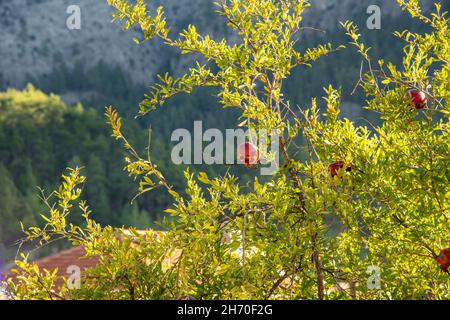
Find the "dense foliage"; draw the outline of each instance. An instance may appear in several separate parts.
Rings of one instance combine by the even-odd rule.
[[[371,58],[370,51],[360,40],[359,29],[350,21],[342,24],[365,64],[359,83],[367,100],[364,108],[378,114],[384,122],[359,127],[340,114],[340,92],[331,86],[325,89],[325,114],[320,113],[317,99],[296,107],[283,92],[283,82],[295,68],[312,64],[320,58],[342,48],[326,44],[298,51],[294,45],[301,28],[302,14],[309,4],[305,1],[253,0],[220,1],[218,5],[229,26],[240,35],[241,42],[233,45],[198,34],[194,26],[190,26],[177,38],[170,38],[162,7],[153,13],[148,12],[143,0],[131,5],[127,0],[108,0],[117,10],[116,18],[124,22],[125,29],[138,25],[143,31],[143,42],[158,37],[184,54],[200,54],[205,58],[203,64],[199,63],[178,79],[163,75],[139,106],[141,116],[151,112],[177,93],[190,93],[194,87],[214,87],[222,106],[236,109],[240,117],[236,122],[245,127],[274,130],[279,133],[279,151],[284,163],[269,182],[256,178],[251,185],[243,185],[232,175],[213,177],[205,173],[195,175],[186,170],[187,189],[185,197],[176,192],[160,167],[155,165],[150,155],[143,156],[130,144],[117,112],[108,107],[106,114],[115,138],[123,143],[128,153],[126,171],[138,180],[140,193],[161,188],[173,197],[174,207],[166,210],[177,220],[166,221],[168,233],[130,231],[101,226],[92,219],[86,201],[79,201],[85,180],[78,169],[69,170],[53,199],[48,199],[49,209],[45,227],[26,229],[27,238],[45,243],[59,237],[68,238],[74,245],[85,245],[89,256],[101,256],[101,263],[85,277],[80,290],[70,290],[65,285],[57,293],[53,285],[56,276],[36,268],[25,259],[17,262],[20,276],[16,283],[8,283],[13,298],[69,298],[162,299],[271,298],[300,299],[449,298],[450,277],[439,269],[436,259],[440,251],[448,246],[450,207],[450,108],[450,21],[438,5],[430,16],[422,15],[417,0],[398,0],[401,7],[430,28],[430,33],[421,34],[405,31],[396,34],[404,43],[404,56],[400,65]],[[308,159],[301,161],[294,156],[296,149],[289,142],[299,137],[305,140]],[[419,111],[408,93],[411,89],[422,91],[428,100],[425,108]],[[368,271],[375,269],[381,270],[381,288],[373,288],[368,283]],[[84,225],[68,223],[67,219],[75,214],[77,207],[85,221]],[[338,169],[328,170],[329,163],[339,161]],[[340,226],[337,234],[330,234],[331,226]]]
[[[85,121],[79,121],[80,117],[73,117],[78,122],[72,125],[56,126],[52,129],[66,131],[62,133],[54,132],[44,139],[52,141],[41,149],[37,147],[24,154],[10,139],[11,134],[0,136],[0,144],[10,153],[15,152],[14,161],[0,156],[0,162],[12,176],[4,175],[3,179],[13,180],[4,184],[16,186],[4,188],[3,196],[11,200],[3,202],[5,207],[3,216],[10,216],[11,221],[15,219],[36,222],[33,216],[40,204],[36,197],[37,193],[36,185],[51,191],[55,185],[54,177],[60,175],[63,169],[68,166],[80,165],[87,166],[89,181],[97,178],[90,175],[98,171],[89,168],[87,156],[94,148],[84,148],[85,141],[78,139],[80,133],[67,129],[82,123],[79,132],[87,132],[83,128]],[[52,71],[44,77],[31,77],[29,81],[45,92],[54,92],[63,95],[69,92],[86,93],[81,97],[83,105],[91,106],[99,112],[114,99],[115,105],[120,106],[121,114],[128,118],[135,115],[135,106],[145,91],[145,86],[138,84],[119,66],[112,66],[103,61],[90,69],[86,69],[82,61],[76,63],[73,68],[69,68],[62,57],[54,66]],[[319,60],[312,69],[305,66],[293,70],[290,76],[285,81],[283,91],[289,98],[292,105],[302,104],[313,97],[322,95],[322,88],[330,83],[342,88],[342,114],[359,124],[366,124],[363,118],[375,124],[379,124],[379,115],[356,106],[364,102],[363,90],[356,90],[355,94],[351,95],[355,80],[359,77],[360,63],[351,50],[342,50]],[[221,109],[218,104],[214,89],[203,88],[194,91],[189,95],[179,95],[166,102],[166,107],[138,120],[139,124],[145,128],[152,125],[154,144],[164,141],[169,141],[171,132],[176,128],[191,128],[194,120],[202,119],[205,128],[210,127],[222,129],[234,127],[238,113]],[[422,33],[429,30],[428,26],[411,19],[406,15],[393,17],[382,14],[382,29],[365,32],[362,36],[365,42],[373,48],[372,55],[397,63],[401,62],[401,49],[403,44],[391,34],[397,28],[401,29],[407,28]],[[133,225],[129,219],[129,211],[118,207],[127,206],[128,201],[120,201],[119,205],[109,196],[104,197],[105,192],[111,194],[119,190],[133,190],[131,185],[120,173],[120,159],[114,156],[109,157],[102,146],[99,155],[94,154],[104,168],[99,171],[115,172],[121,178],[113,179],[106,178],[108,188],[113,184],[108,182],[120,179],[115,185],[125,186],[101,192],[100,201],[96,201],[87,195],[96,212],[111,207],[113,212],[107,215],[101,222],[116,225],[122,220],[117,216],[123,216],[125,225]],[[297,50],[313,46],[327,39],[331,39],[335,43],[342,43],[346,41],[344,32],[338,29],[324,33],[307,29],[302,35],[302,40],[294,44]],[[161,192],[158,202],[146,199],[147,203],[141,203],[140,208],[151,213],[150,221],[161,219],[161,212],[171,200]],[[224,29],[226,19],[217,19],[213,3],[205,3],[206,11],[204,21],[214,21],[216,34],[230,34]],[[12,223],[7,226],[9,231],[2,230],[0,243],[15,251],[9,246],[17,239],[18,223]],[[180,176],[180,169],[164,161],[160,162],[165,168],[164,173],[179,182],[173,184],[180,186],[185,185]],[[32,134],[27,137],[26,145],[37,146],[43,144],[41,135]],[[51,152],[49,145],[60,145],[68,150],[62,157]],[[64,147],[66,137],[71,141],[81,141],[82,145],[79,150]],[[97,122],[96,127],[104,127],[102,120],[88,109],[84,114],[90,113],[90,122]],[[174,49],[168,48],[164,53],[176,64],[179,59]],[[195,168],[199,170],[208,170],[211,174],[224,172],[229,169],[216,166],[212,168]],[[159,70],[162,74],[173,71],[170,64],[162,63]],[[145,143],[145,137],[141,134],[133,134],[141,145]],[[366,15],[361,15],[356,22],[361,25],[365,24]],[[157,153],[164,159],[168,158],[170,150]],[[0,88],[6,88],[6,79],[0,79]],[[146,224],[133,224],[141,228],[148,223],[148,219],[141,215]],[[110,143],[104,128],[102,135],[106,143]],[[187,17],[183,24],[193,22],[193,17]],[[8,118],[15,119],[17,115],[6,110],[9,114]],[[20,127],[13,141],[22,136]],[[35,127],[32,119],[28,119],[29,127]],[[139,211],[135,205],[133,216],[137,216]],[[137,127],[133,125],[129,131],[139,131]],[[203,21],[199,29],[206,29]],[[129,200],[130,192],[122,200]],[[179,30],[183,25],[177,25],[174,29]],[[301,151],[302,158],[306,158],[306,153]],[[45,157],[45,162],[37,161]],[[239,170],[240,176],[246,172]],[[444,3],[447,10],[450,4]],[[98,161],[93,159],[95,167]],[[352,107],[348,104],[353,103],[356,107]],[[41,154],[34,157],[34,152]],[[19,209],[24,206],[31,208]],[[34,176],[38,171],[38,177]]]

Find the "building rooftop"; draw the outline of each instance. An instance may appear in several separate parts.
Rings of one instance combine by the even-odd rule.
[[[63,250],[32,262],[37,264],[41,270],[46,269],[52,272],[57,269],[58,280],[55,282],[56,288],[60,287],[63,283],[62,275],[66,278],[72,274],[73,270],[69,270],[74,266],[79,267],[81,272],[89,268],[95,267],[99,261],[99,257],[85,258],[86,252],[83,246],[78,246]],[[15,274],[8,272],[5,276],[5,278],[15,278]]]

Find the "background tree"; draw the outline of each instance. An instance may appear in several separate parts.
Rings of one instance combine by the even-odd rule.
[[[128,216],[131,209],[130,200],[137,188],[122,170],[124,150],[110,138],[110,129],[101,116],[94,110],[78,104],[70,106],[62,102],[58,96],[46,94],[30,85],[22,91],[13,89],[0,93],[0,164],[7,173],[3,174],[2,192],[5,196],[4,209],[0,211],[0,219],[2,223],[2,236],[0,241],[5,247],[3,258],[7,265],[12,262],[17,250],[16,241],[22,237],[19,221],[23,221],[26,226],[36,225],[40,213],[45,212],[46,207],[38,197],[42,195],[38,187],[48,192],[58,186],[53,177],[61,174],[67,166],[85,168],[90,177],[86,195],[96,213],[94,217],[104,225],[122,226],[122,219]],[[135,205],[142,216],[140,220],[133,225],[142,228],[162,218],[164,209],[171,203],[168,195],[152,202],[140,198]],[[133,122],[127,123],[127,133],[133,143],[143,150],[147,141],[146,132]],[[163,156],[155,155],[154,160],[168,170],[167,160]],[[170,177],[179,185],[182,180],[176,170],[172,170]],[[33,258],[47,254],[47,249],[33,251]],[[83,219],[74,215],[73,220],[81,223]],[[156,141],[154,146],[162,144]],[[143,225],[139,221],[146,221]]]

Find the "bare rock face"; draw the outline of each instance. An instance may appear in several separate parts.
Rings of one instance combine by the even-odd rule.
[[[111,9],[104,0],[15,0],[0,2],[0,79],[0,87],[22,87],[29,81],[31,76],[35,79],[51,75],[55,68],[62,65],[68,69],[81,68],[88,70],[101,62],[111,66],[119,66],[128,73],[135,83],[146,84],[164,65],[176,74],[185,68],[190,58],[181,58],[156,40],[139,46],[132,41],[133,37],[140,37],[138,30],[124,32],[116,25],[111,24]],[[200,0],[161,0],[152,2],[153,7],[163,3],[166,8],[169,25],[175,25],[175,33],[190,23],[196,24],[202,32],[212,33],[216,38],[227,37],[224,20],[214,13],[216,9],[212,1]],[[308,10],[305,17],[305,24],[331,30],[338,28],[338,22],[366,13],[367,6],[378,2],[374,0],[312,0],[313,7]],[[78,5],[81,10],[81,30],[70,30],[65,23],[70,14],[66,11],[70,5]],[[378,1],[383,13],[398,14],[399,10],[394,0]]]
[[[46,0],[16,0],[0,2],[0,24],[3,31],[0,35],[0,68],[3,80],[9,85],[16,86],[22,86],[27,80],[27,75],[42,76],[51,73],[54,67],[63,62],[69,67],[74,67],[77,62],[85,69],[95,66],[101,60],[106,64],[119,65],[128,70],[136,77],[132,80],[140,82],[162,64],[161,60],[165,58],[161,51],[162,45],[147,45],[139,47],[132,41],[132,37],[139,37],[138,31],[132,31],[125,33],[117,26],[111,25],[111,8],[103,1],[81,0],[76,1]],[[80,6],[81,12],[81,28],[77,30],[70,30],[66,25],[66,21],[70,14],[65,11],[71,4]]]

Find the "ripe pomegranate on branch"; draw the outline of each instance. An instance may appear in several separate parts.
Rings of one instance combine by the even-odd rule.
[[[450,274],[449,270],[450,266],[450,248],[448,248],[442,250],[439,255],[436,259],[437,264],[438,264],[443,272]]]
[[[338,171],[343,169],[345,166],[345,171],[348,172],[349,172],[352,170],[352,166],[350,165],[346,165],[344,161],[338,161],[331,163],[328,167],[328,171],[329,171],[332,177],[334,177],[338,175]]]
[[[240,162],[244,164],[246,166],[245,167],[249,168],[253,165],[257,164],[260,160],[260,154],[259,150],[257,146],[250,142],[246,142],[239,145],[238,149],[239,157]]]
[[[427,99],[426,94],[422,91],[415,89],[411,89],[407,91],[406,96],[409,100],[410,105],[416,110],[420,110],[424,109],[427,105]]]

